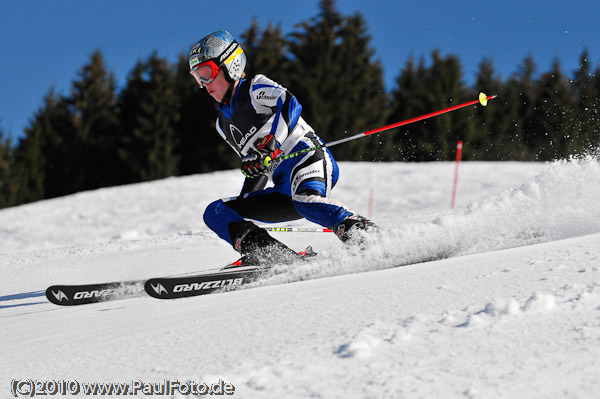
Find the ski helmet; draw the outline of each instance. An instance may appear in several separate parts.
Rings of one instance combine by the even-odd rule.
[[[189,60],[190,73],[195,76],[200,85],[202,82],[207,83],[215,77],[219,69],[223,70],[227,80],[231,82],[237,81],[241,78],[246,65],[246,56],[242,48],[231,34],[223,29],[212,33],[208,35],[196,43],[190,51]],[[213,73],[210,73],[208,79],[201,79],[193,73],[206,64],[210,65]]]

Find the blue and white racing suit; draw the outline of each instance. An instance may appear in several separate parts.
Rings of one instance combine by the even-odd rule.
[[[281,162],[270,174],[253,179],[247,178],[241,193],[238,197],[217,200],[209,205],[204,214],[204,222],[220,237],[231,244],[235,237],[231,237],[230,223],[249,219],[270,223],[294,220],[304,218],[319,225],[330,228],[339,224],[347,217],[355,213],[339,202],[331,199],[329,195],[339,176],[338,165],[327,148],[321,148]],[[266,135],[273,134],[283,155],[324,144],[301,116],[302,107],[294,96],[286,89],[260,73],[250,80],[241,79],[236,90],[228,104],[219,106],[220,113],[216,123],[217,131],[241,158],[256,149],[255,144]],[[269,179],[274,184],[265,189]]]

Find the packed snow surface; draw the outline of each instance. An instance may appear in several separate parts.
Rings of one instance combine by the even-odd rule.
[[[370,213],[382,231],[375,244],[362,251],[346,249],[331,233],[272,233],[298,251],[311,244],[319,256],[248,289],[165,302],[144,296],[69,308],[48,303],[43,293],[49,285],[116,281],[191,273],[217,268],[235,259],[237,254],[202,224],[203,209],[215,199],[238,194],[243,176],[234,170],[97,190],[0,211],[0,354],[0,397],[11,397],[15,389],[26,391],[29,382],[121,383],[138,386],[137,396],[152,397],[147,389],[169,382],[209,387],[216,393],[225,390],[237,398],[594,398],[600,391],[600,165],[594,157],[551,163],[461,163],[455,208],[450,210],[454,163],[341,163],[341,178],[332,195],[363,215]],[[158,397],[186,397],[185,389],[164,393]],[[284,225],[316,227],[301,221]]]

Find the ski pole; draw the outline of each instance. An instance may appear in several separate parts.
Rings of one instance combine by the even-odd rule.
[[[334,146],[354,140],[374,134],[382,132],[398,127],[426,119],[446,113],[462,108],[479,103],[483,106],[486,106],[488,101],[497,97],[497,95],[487,96],[485,93],[481,92],[477,100],[473,100],[468,102],[426,114],[408,119],[398,122],[374,129],[359,133],[345,138],[330,142],[317,146],[292,153],[286,155],[275,159],[276,165],[283,161],[320,148],[326,147],[330,148]],[[264,162],[265,166],[270,166],[273,164],[273,160],[269,157],[267,157]]]
[[[328,233],[332,232],[332,230],[327,228],[313,228],[291,227],[273,227],[259,226],[262,228],[268,231],[275,232],[323,232]]]

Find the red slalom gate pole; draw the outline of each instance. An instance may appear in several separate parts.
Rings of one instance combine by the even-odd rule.
[[[488,96],[482,92],[479,95],[478,99],[430,113],[408,119],[381,127],[356,134],[352,136],[313,147],[279,157],[275,159],[275,164],[311,151],[321,148],[326,147],[330,148],[337,145],[374,134],[386,131],[398,127],[433,117],[472,105],[479,103],[483,106],[486,106],[488,101],[497,97],[496,95]],[[265,166],[271,166],[273,163],[269,156],[265,161]]]
[[[456,164],[455,171],[453,189],[451,205],[452,210],[453,209],[455,205],[455,200],[456,196],[457,186],[459,170],[459,166],[461,159],[462,149],[463,145],[462,141],[458,141],[457,146]]]

